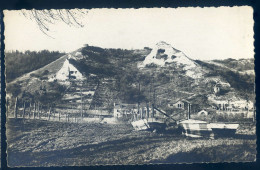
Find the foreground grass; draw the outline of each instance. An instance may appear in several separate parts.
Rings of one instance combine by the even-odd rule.
[[[118,125],[98,124],[91,123],[87,124],[80,124],[42,121],[36,120],[25,121],[19,120],[9,119],[7,125],[8,159],[8,166],[74,166],[102,165],[121,164],[138,164],[161,163],[203,162],[219,162],[254,161],[256,153],[256,140],[254,136],[246,139],[239,138],[226,138],[213,140],[211,139],[190,139],[177,134],[162,134],[145,131],[133,131],[131,125],[122,124]]]

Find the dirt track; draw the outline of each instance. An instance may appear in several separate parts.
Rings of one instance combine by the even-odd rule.
[[[98,165],[121,164],[136,164],[190,162],[207,162],[254,161],[256,152],[256,140],[254,136],[246,135],[247,139],[241,139],[241,135],[236,138],[215,139],[217,140],[207,139],[191,139],[175,134],[162,134],[145,131],[133,131],[131,126],[123,124],[121,125],[95,124],[96,123],[83,124],[52,122],[33,120],[28,121],[9,119],[7,127],[8,153],[8,163],[10,167],[19,166],[79,166]]]

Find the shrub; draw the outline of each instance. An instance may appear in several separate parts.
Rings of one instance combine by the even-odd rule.
[[[44,75],[48,75],[49,73],[49,71],[47,70],[43,70],[45,71],[41,74],[44,76]]]
[[[147,65],[144,67],[149,68],[157,68],[157,65],[153,63]]]
[[[21,92],[21,85],[17,83],[13,83],[15,84],[11,84],[6,87],[7,89],[7,93],[10,93],[14,96],[12,97],[17,97]]]

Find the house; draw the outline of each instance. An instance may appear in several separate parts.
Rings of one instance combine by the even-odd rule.
[[[205,110],[201,110],[200,113],[199,111],[197,115],[203,115],[208,116],[208,112]]]
[[[120,103],[122,104],[114,103],[114,114],[113,112],[114,117],[119,118],[124,116],[122,115],[136,115],[140,117],[141,118],[148,117],[152,116],[152,112],[151,107],[147,106],[147,104],[143,103],[139,104],[139,112],[138,109],[138,104],[126,104]]]
[[[180,99],[180,100],[173,102],[169,103],[168,106],[169,108],[173,108],[186,109],[188,108],[188,104],[190,104],[190,102],[184,99]]]
[[[213,88],[213,92],[214,94],[218,94],[222,93],[222,94],[226,93],[230,91],[230,84],[229,83],[221,82],[222,83],[217,83]]]
[[[213,88],[214,94],[218,94],[220,92],[221,88],[221,84],[217,83]]]
[[[214,103],[211,103],[210,106],[211,109],[218,110],[218,105]]]
[[[54,80],[65,81],[70,79],[83,80],[84,80],[84,77],[80,72],[74,65],[70,63],[68,59],[66,59],[59,71],[48,80],[51,81],[56,81]]]
[[[114,114],[113,112],[114,117],[118,117],[117,118],[121,117],[125,114],[131,114],[138,111],[135,109],[137,108],[136,104],[118,104],[114,103]]]

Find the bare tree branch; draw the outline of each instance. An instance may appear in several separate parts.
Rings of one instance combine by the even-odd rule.
[[[59,21],[61,21],[70,26],[80,27],[84,27],[84,24],[80,22],[81,18],[83,18],[88,12],[87,10],[79,9],[75,9],[71,10],[67,9],[59,9],[43,10],[39,10],[33,9],[31,10],[21,10],[21,12],[25,17],[30,19],[31,20],[35,21],[41,31],[46,35],[50,37],[52,37],[48,34],[50,30],[49,27],[49,26],[54,24]]]

